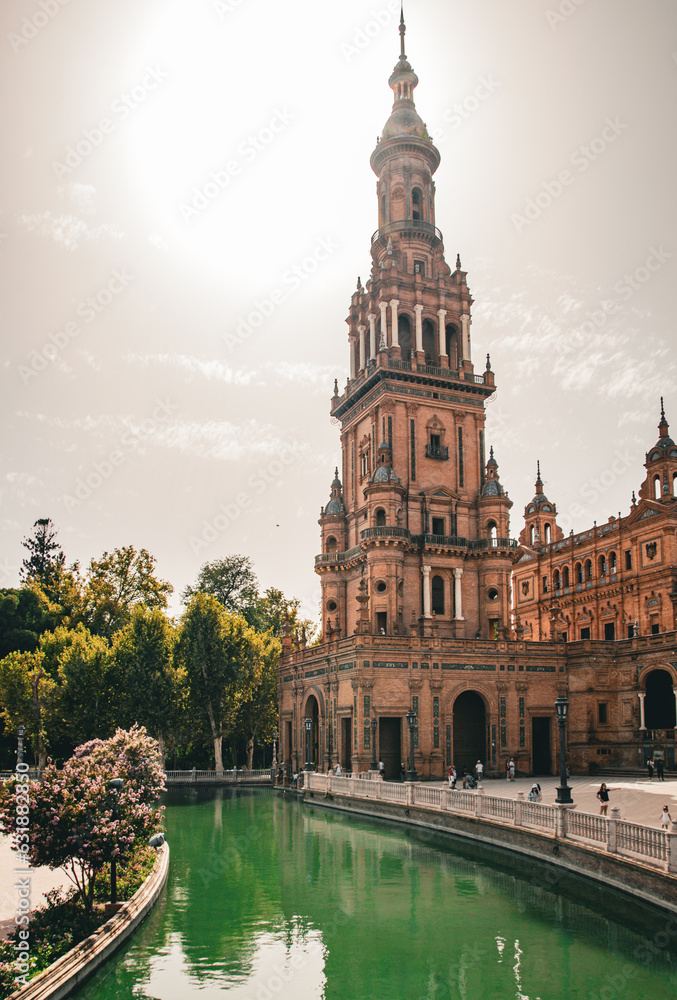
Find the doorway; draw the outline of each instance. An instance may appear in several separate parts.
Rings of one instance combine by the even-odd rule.
[[[468,771],[474,771],[475,763],[480,759],[486,766],[486,713],[483,700],[477,692],[467,691],[458,696],[454,704],[453,713],[453,762],[460,776],[465,768]]]
[[[396,781],[400,779],[401,764],[403,760],[401,742],[402,720],[399,716],[394,718],[382,717],[379,721],[377,760],[382,760],[385,767],[385,780]]]
[[[341,721],[341,728],[342,742],[339,754],[339,758],[342,768],[346,772],[352,772],[352,718],[343,718]]]
[[[551,717],[533,717],[532,722],[532,739],[533,771],[534,775],[552,775],[551,735]]]
[[[658,669],[651,671],[646,678],[645,719],[645,724],[648,729],[671,729],[675,728],[676,717],[675,712],[675,700],[672,677],[666,670]]]

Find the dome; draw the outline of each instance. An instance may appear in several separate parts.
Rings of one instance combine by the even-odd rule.
[[[373,476],[372,483],[378,483],[380,482],[385,483],[389,482],[391,475],[391,469],[385,465],[379,465],[377,468]]]
[[[488,480],[485,484],[482,490],[482,497],[493,496],[500,496],[500,488],[499,483],[495,480]]]
[[[398,102],[385,125],[381,137],[383,141],[391,138],[411,136],[427,141],[431,141],[426,127],[415,108],[413,102],[404,101]]]
[[[324,511],[325,515],[334,515],[343,514],[345,510],[344,504],[340,498],[334,498],[327,504]]]

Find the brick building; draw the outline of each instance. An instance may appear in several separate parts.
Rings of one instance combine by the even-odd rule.
[[[436,223],[434,174],[441,158],[415,108],[413,95],[418,79],[405,55],[405,23],[400,23],[401,54],[389,81],[395,104],[369,161],[377,177],[378,227],[371,239],[372,269],[365,286],[358,280],[347,317],[350,373],[343,393],[336,383],[330,412],[341,427],[342,470],[337,469],[320,519],[321,551],[314,562],[321,580],[323,642],[307,650],[286,635],[279,671],[281,749],[284,760],[297,767],[309,762],[323,769],[340,760],[345,769],[368,769],[375,756],[385,762],[387,777],[397,777],[411,747],[406,712],[417,712],[413,738],[416,766],[422,775],[442,777],[451,762],[463,769],[482,759],[495,772],[513,754],[521,771],[549,773],[557,767],[554,701],[562,693],[571,699],[570,754],[577,767],[588,767],[591,727],[606,737],[627,717],[626,742],[608,757],[635,753],[636,672],[616,665],[618,638],[628,633],[628,658],[646,631],[674,629],[675,513],[673,498],[677,456],[663,415],[658,445],[647,456],[647,479],[629,517],[565,540],[539,475],[519,542],[510,538],[510,500],[499,479],[498,464],[485,436],[485,402],[496,390],[489,355],[478,374],[472,359],[471,293],[459,258],[449,267]],[[590,680],[604,692],[590,721]],[[677,671],[670,665],[667,675],[677,687]],[[632,568],[623,570],[629,550]]]

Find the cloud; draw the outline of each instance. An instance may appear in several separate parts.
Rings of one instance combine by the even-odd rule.
[[[148,367],[155,365],[164,365],[181,369],[191,374],[199,375],[208,380],[216,380],[233,385],[255,385],[264,386],[272,384],[279,387],[291,384],[309,387],[318,393],[325,394],[333,384],[334,369],[324,366],[301,362],[297,363],[276,362],[263,365],[259,368],[232,367],[217,359],[206,359],[195,356],[178,354],[141,354],[128,353],[123,360],[131,364],[138,364]]]

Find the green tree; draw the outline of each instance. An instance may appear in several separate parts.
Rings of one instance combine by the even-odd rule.
[[[57,663],[57,708],[59,720],[59,735],[74,746],[83,741],[110,735],[114,729],[116,700],[119,694],[112,666],[109,645],[106,639],[93,634],[80,624],[75,630],[57,629],[54,635],[44,637],[43,645],[47,666],[51,671]]]
[[[147,837],[160,821],[162,810],[156,807],[157,798],[164,787],[164,775],[159,763],[157,744],[140,728],[134,727],[130,732],[119,730],[107,741],[95,740],[77,748],[72,758],[60,770],[49,764],[40,782],[31,782],[27,792],[25,782],[15,785],[12,791],[5,789],[0,799],[0,823],[5,833],[13,835],[15,848],[36,867],[46,865],[53,869],[62,867],[74,883],[87,912],[92,911],[95,876],[111,858],[124,862],[137,839]],[[108,782],[115,777],[125,781],[120,791],[112,793]],[[31,821],[23,823],[27,815]]]
[[[262,637],[262,654],[257,664],[257,670],[248,691],[238,702],[233,724],[233,741],[240,740],[246,745],[247,769],[252,769],[255,742],[272,744],[273,732],[278,727],[278,685],[277,668],[281,647],[279,640],[268,634]]]
[[[56,683],[45,670],[42,652],[12,652],[0,662],[0,715],[9,729],[16,731],[19,724],[23,724],[36,756],[39,769],[45,767],[50,735],[54,729],[56,693]]]
[[[83,616],[85,624],[96,634],[110,637],[130,621],[133,607],[142,603],[150,608],[165,609],[173,589],[172,585],[156,577],[154,572],[156,560],[145,548],[137,552],[133,546],[127,546],[109,553],[105,551],[99,560],[91,560],[85,584],[83,599]]]
[[[30,554],[23,560],[20,574],[23,581],[36,580],[47,583],[58,566],[63,566],[65,559],[64,553],[56,540],[56,531],[50,518],[43,518],[35,521],[33,527],[33,535],[29,538],[24,538],[23,545]]]
[[[287,620],[293,632],[301,633],[305,632],[307,642],[311,645],[318,633],[318,627],[312,620],[300,617],[300,600],[295,598],[289,599],[285,597],[282,591],[270,586],[257,601],[255,627],[262,632],[271,631],[273,636],[281,639]]]
[[[133,609],[129,624],[114,636],[111,652],[118,696],[115,712],[117,722],[124,727],[137,723],[144,726],[157,740],[163,761],[168,736],[178,725],[182,711],[183,691],[182,681],[183,673],[174,663],[173,650],[175,635],[173,627],[160,610],[138,605]]]
[[[15,651],[34,652],[37,648],[41,634],[55,627],[59,620],[58,611],[52,606],[44,593],[37,587],[31,585],[27,587],[0,589],[0,657],[4,657],[9,653]]]
[[[255,624],[258,601],[258,581],[254,572],[250,558],[242,555],[233,555],[204,564],[201,568],[195,586],[187,586],[182,593],[182,600],[186,603],[198,593],[209,594],[216,598],[221,605],[232,613],[241,614],[249,624]]]
[[[263,640],[246,622],[242,616],[233,614],[223,607],[213,595],[197,593],[190,599],[181,623],[177,652],[178,663],[184,668],[190,701],[206,718],[213,741],[216,770],[223,770],[222,739],[232,733],[239,704],[249,697],[261,667],[264,650]]]

